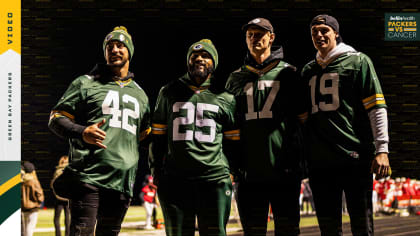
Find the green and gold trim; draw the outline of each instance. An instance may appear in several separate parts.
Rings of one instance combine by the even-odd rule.
[[[161,124],[153,123],[152,126],[152,134],[155,135],[163,135],[167,133],[167,125],[163,124]]]
[[[236,130],[231,130],[223,132],[224,138],[228,140],[240,140],[240,130],[238,129]]]
[[[0,210],[1,208],[0,215],[0,224],[1,224],[20,208],[21,186],[20,161],[0,161]]]
[[[362,100],[364,106],[366,110],[367,110],[376,105],[386,104],[385,102],[384,95],[382,94],[375,94],[371,96]]]
[[[253,67],[249,65],[244,66],[248,69],[248,70],[259,75],[260,76],[264,75],[266,73],[274,68],[280,61],[281,60],[276,60],[274,61],[267,66],[260,70]]]

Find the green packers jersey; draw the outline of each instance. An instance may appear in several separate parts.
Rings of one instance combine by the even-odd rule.
[[[165,175],[191,180],[198,180],[211,181],[227,177],[229,174],[229,166],[228,161],[224,152],[223,139],[235,140],[239,140],[239,130],[235,129],[234,125],[234,114],[235,102],[233,96],[225,92],[220,92],[210,86],[210,82],[212,78],[206,81],[198,87],[193,83],[187,74],[182,77],[161,88],[158,98],[152,121],[152,147],[152,161],[157,168],[161,168]]]
[[[304,106],[298,105],[304,101],[298,86],[299,78],[295,68],[281,60],[275,60],[260,70],[254,68],[249,65],[243,65],[239,70],[232,73],[228,79],[226,85],[226,89],[236,96],[237,108],[237,117],[240,128],[241,140],[243,150],[240,166],[246,173],[246,179],[253,181],[261,181],[274,180],[278,179],[279,173],[282,169],[290,169],[292,164],[297,161],[299,155],[296,153],[290,153],[291,141],[291,136],[296,128],[297,115],[305,112]]]
[[[99,79],[87,75],[79,77],[73,81],[58,103],[53,109],[54,119],[59,119],[66,116],[77,124],[88,126],[106,119],[105,124],[99,128],[106,132],[106,137],[103,143],[108,148],[104,149],[86,143],[78,138],[71,138],[69,155],[71,159],[69,167],[78,177],[80,181],[97,186],[122,192],[132,196],[133,187],[135,179],[139,157],[139,144],[141,137],[150,132],[149,122],[150,110],[148,98],[144,91],[131,79],[119,83],[109,78]]]
[[[338,57],[323,68],[315,61],[310,62],[303,68],[302,73],[303,78],[309,86],[307,92],[311,97],[311,110],[308,123],[312,153],[312,159],[322,160],[332,155],[326,155],[325,151],[330,151],[341,154],[342,157],[347,156],[358,158],[360,154],[373,156],[375,149],[373,141],[373,136],[368,115],[369,110],[375,108],[386,108],[386,105],[379,81],[371,61],[367,55],[359,52],[346,52],[338,56]]]

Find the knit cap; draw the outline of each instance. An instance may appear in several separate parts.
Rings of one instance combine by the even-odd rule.
[[[217,51],[215,47],[210,39],[203,39],[199,41],[192,44],[189,48],[187,55],[187,67],[189,62],[190,57],[193,52],[202,51],[204,50],[210,54],[213,60],[214,64],[214,69],[216,69],[218,64],[218,55]]]
[[[134,47],[131,36],[128,32],[126,27],[122,26],[118,26],[114,28],[113,31],[108,34],[105,38],[103,43],[103,47],[104,55],[105,55],[107,43],[113,40],[116,40],[122,42],[127,48],[129,52],[130,58],[129,56],[130,61],[134,53]]]

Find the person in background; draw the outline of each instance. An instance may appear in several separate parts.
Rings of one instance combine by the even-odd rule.
[[[144,204],[145,209],[146,213],[146,224],[144,228],[144,229],[148,230],[153,229],[152,222],[152,218],[153,214],[157,207],[157,197],[156,193],[157,187],[153,183],[153,179],[152,175],[147,177],[148,182],[142,189]]]
[[[313,200],[312,191],[309,184],[309,180],[307,179],[303,179],[305,180],[302,180],[304,186],[303,191],[303,204],[307,203],[306,204],[306,210],[303,212],[306,214],[313,214],[315,211],[315,206]]]
[[[32,163],[28,161],[24,161],[21,167],[22,178],[21,191],[21,196],[22,226],[22,236],[32,236],[37,223],[38,211],[41,205],[44,200],[44,195],[43,190],[39,181],[36,174],[35,167]]]
[[[54,191],[53,191],[55,198],[54,215],[54,219],[55,235],[57,236],[61,236],[61,234],[60,219],[61,213],[64,209],[64,213],[65,219],[64,218],[65,227],[65,236],[69,236],[70,232],[70,216],[69,199],[64,198],[57,195],[56,195]],[[69,160],[67,155],[65,155],[60,158],[52,179],[51,184],[52,186],[53,181],[59,176],[63,173],[64,168],[68,165]]]

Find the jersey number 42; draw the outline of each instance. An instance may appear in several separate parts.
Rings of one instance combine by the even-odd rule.
[[[137,100],[133,97],[129,95],[125,94],[122,97],[122,103],[133,103],[134,110],[129,109],[124,107],[121,111],[120,108],[120,102],[119,95],[118,91],[109,90],[102,104],[102,110],[103,114],[107,114],[112,115],[111,119],[109,121],[109,126],[116,128],[121,128],[135,135],[136,135],[137,127],[135,124],[129,125],[129,116],[134,120],[139,119],[139,104]],[[122,117],[120,121],[121,115]]]

